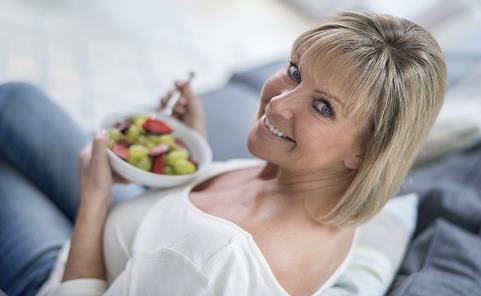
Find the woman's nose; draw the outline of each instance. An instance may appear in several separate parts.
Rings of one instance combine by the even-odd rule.
[[[270,102],[268,107],[270,111],[273,115],[277,115],[282,117],[285,119],[290,119],[293,117],[295,105],[292,97],[292,93],[288,90],[284,91],[283,91],[278,95],[272,98]]]

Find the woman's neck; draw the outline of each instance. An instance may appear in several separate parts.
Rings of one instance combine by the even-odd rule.
[[[259,200],[266,200],[273,199],[277,202],[281,201],[287,206],[291,207],[294,205],[304,206],[305,199],[310,199],[315,202],[317,208],[329,210],[336,205],[338,200],[341,196],[349,184],[352,176],[345,171],[324,171],[320,170],[315,172],[294,172],[280,169],[279,167],[271,163],[267,163],[254,178],[261,182],[258,194]]]

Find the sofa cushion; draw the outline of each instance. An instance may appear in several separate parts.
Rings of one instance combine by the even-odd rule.
[[[206,117],[208,140],[212,150],[214,161],[220,161],[235,158],[249,158],[253,156],[248,152],[246,144],[249,128],[253,122],[257,113],[258,106],[258,102],[255,98],[259,95],[256,90],[240,83],[234,82],[229,82],[224,88],[206,93],[199,97],[202,102],[206,113]]]

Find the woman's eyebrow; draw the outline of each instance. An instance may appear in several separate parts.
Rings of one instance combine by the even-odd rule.
[[[314,89],[314,93],[315,92],[330,99],[337,101],[339,105],[341,105],[344,109],[344,105],[343,103],[338,97],[334,96],[334,95],[322,90],[316,89]]]
[[[343,108],[345,108],[344,103],[336,96],[326,91],[321,90],[317,89],[314,89],[314,93],[315,91],[316,93],[326,97],[329,99],[334,100]],[[301,54],[297,53],[295,54],[299,62],[300,56],[300,55]],[[302,72],[298,64],[297,64],[299,71]]]

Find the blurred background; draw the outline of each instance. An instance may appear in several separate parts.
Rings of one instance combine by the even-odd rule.
[[[479,97],[481,85],[481,2],[475,0],[377,1],[338,0],[334,1],[304,0],[182,0],[172,1],[150,0],[83,0],[0,0],[0,81],[23,80],[32,82],[43,89],[85,128],[94,129],[105,114],[143,104],[153,104],[172,84],[175,79],[184,79],[190,69],[198,74],[193,86],[198,94],[223,87],[233,73],[287,58],[292,43],[297,35],[339,10],[351,9],[383,12],[410,19],[422,25],[433,33],[446,53],[449,71],[449,101],[443,110],[443,117],[455,116],[471,117],[481,125],[481,105]]]

